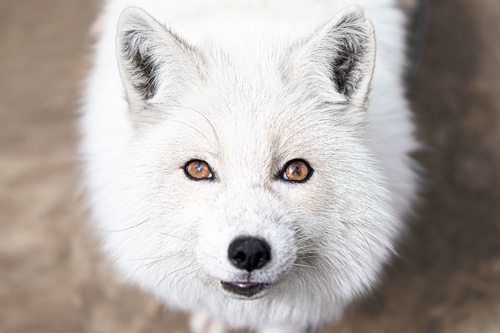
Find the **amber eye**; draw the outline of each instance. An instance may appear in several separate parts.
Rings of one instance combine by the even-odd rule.
[[[213,175],[211,170],[209,166],[205,161],[197,160],[193,160],[189,162],[188,162],[185,167],[185,172],[186,174],[190,179],[197,180],[213,179]]]
[[[293,160],[288,162],[283,170],[282,177],[285,180],[296,182],[304,182],[308,180],[312,174],[312,169],[305,161],[301,160]]]

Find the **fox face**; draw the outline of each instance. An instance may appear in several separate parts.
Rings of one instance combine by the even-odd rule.
[[[108,204],[99,204],[95,214],[104,221],[103,244],[120,269],[132,280],[173,306],[183,309],[202,308],[239,326],[251,325],[252,318],[244,314],[272,304],[278,310],[259,313],[262,325],[307,317],[310,323],[321,323],[320,313],[339,314],[346,303],[373,285],[383,264],[391,254],[393,241],[398,233],[398,220],[391,208],[389,190],[378,160],[367,142],[368,123],[367,115],[376,49],[373,27],[359,8],[350,6],[303,39],[287,43],[261,42],[250,51],[243,40],[234,42],[230,50],[208,39],[201,47],[192,45],[166,28],[141,9],[129,7],[120,16],[116,38],[116,53],[126,104],[123,119],[131,134],[121,150],[116,152],[121,161],[107,181],[112,186],[95,197]],[[309,300],[307,308],[296,306],[305,299]]]

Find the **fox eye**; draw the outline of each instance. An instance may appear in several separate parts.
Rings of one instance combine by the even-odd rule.
[[[281,175],[282,179],[293,182],[304,182],[308,180],[311,176],[313,172],[312,168],[308,164],[305,160],[292,160],[287,163],[284,168]]]
[[[207,162],[199,160],[194,160],[190,161],[186,164],[184,169],[187,176],[189,178],[193,180],[208,180],[213,179],[213,174]]]

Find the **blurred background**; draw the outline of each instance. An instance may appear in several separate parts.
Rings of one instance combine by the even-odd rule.
[[[168,312],[152,298],[125,284],[109,270],[108,265],[97,253],[85,212],[80,209],[76,193],[78,174],[75,150],[77,140],[76,113],[84,79],[89,68],[92,39],[88,32],[97,15],[99,4],[97,0],[0,0],[0,332],[13,333],[121,332],[160,332],[187,333],[185,315]],[[430,0],[431,22],[427,44],[411,97],[421,138],[429,148],[415,157],[424,165],[428,182],[411,224],[411,234],[400,245],[400,255],[388,269],[380,286],[375,293],[350,307],[340,324],[324,329],[328,332],[500,332],[500,0]]]

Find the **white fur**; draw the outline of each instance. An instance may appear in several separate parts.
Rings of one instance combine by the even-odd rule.
[[[90,78],[81,123],[83,137],[81,145],[89,205],[102,237],[103,250],[129,279],[173,308],[187,310],[200,309],[232,326],[288,332],[305,330],[339,319],[345,306],[372,287],[390,256],[416,191],[416,179],[409,153],[417,148],[402,82],[404,67],[404,17],[392,0],[186,0],[182,1],[148,0],[134,1],[108,0],[103,10],[102,34],[96,48],[95,66]],[[361,6],[376,30],[376,60],[370,22],[360,23],[367,40],[357,87],[349,101],[335,90],[328,73],[328,57],[336,52],[338,36],[330,30],[345,13],[360,13],[353,7],[336,16],[339,11],[354,4]],[[247,273],[233,267],[226,256],[230,241],[244,234],[266,239],[271,247],[272,260],[264,268],[252,273],[250,280],[274,284],[267,294],[252,300],[233,299],[220,287],[220,281],[235,281],[248,278]],[[151,48],[155,61],[162,61],[157,82],[159,91],[147,103],[134,89],[134,77],[120,51],[121,35],[125,28],[144,32],[149,39],[137,47]],[[273,178],[286,161],[298,158],[308,160],[315,172],[306,183],[289,183]],[[184,176],[183,166],[191,159],[207,160],[218,177],[213,182],[193,181]],[[120,14],[130,5],[144,8],[155,20],[134,8],[122,16],[116,37]],[[185,41],[189,47],[161,27],[161,23]],[[141,18],[147,25],[137,23]]]

